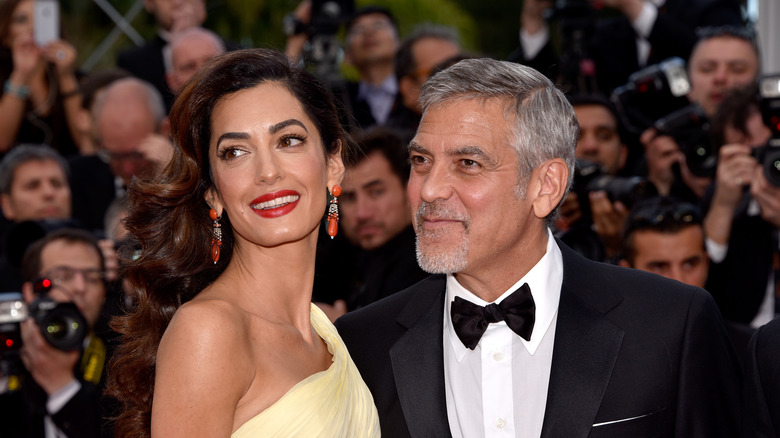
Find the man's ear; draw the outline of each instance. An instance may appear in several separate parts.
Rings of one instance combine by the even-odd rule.
[[[165,81],[170,90],[177,90],[178,87],[176,86],[177,84],[172,73],[166,71],[165,76]]]
[[[10,221],[14,221],[16,217],[15,210],[10,200],[10,196],[7,194],[0,194],[0,208],[2,209],[2,213],[5,218]]]
[[[328,171],[328,177],[327,184],[330,190],[334,185],[341,184],[345,173],[345,166],[341,154],[342,149],[344,146],[341,140],[338,140],[339,146],[336,152],[329,154],[327,163]]]
[[[620,266],[628,268],[632,268],[632,267],[626,259],[621,258],[618,263],[619,265]]]
[[[159,129],[159,134],[168,139],[170,138],[171,128],[170,120],[167,116],[160,122]]]
[[[532,175],[532,180],[528,187],[533,188],[536,192],[532,201],[532,207],[536,216],[541,219],[545,218],[559,205],[565,194],[568,184],[569,174],[568,167],[563,159],[559,158],[554,158],[543,163],[535,169]]]
[[[618,171],[624,169],[627,162],[628,153],[629,151],[627,145],[623,143],[621,143],[619,147]]]
[[[35,297],[34,294],[33,287],[31,282],[28,281],[22,284],[22,292],[24,300],[28,304],[33,302]]]

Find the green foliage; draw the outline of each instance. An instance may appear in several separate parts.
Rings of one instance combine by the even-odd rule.
[[[519,2],[507,0],[474,1],[468,0],[356,0],[357,7],[372,4],[388,7],[396,16],[399,22],[401,37],[407,34],[418,24],[426,22],[452,26],[458,30],[464,49],[472,53],[482,53],[489,56],[504,57],[517,43],[517,24],[519,20]],[[213,30],[227,40],[245,47],[265,47],[283,49],[285,41],[281,28],[282,18],[298,6],[300,0],[207,0],[208,15],[205,27]],[[116,25],[92,0],[62,0],[64,29],[68,38],[79,51],[80,63],[84,63],[111,33]],[[122,32],[107,47],[104,54],[95,60],[92,71],[114,66],[118,52],[134,45],[133,41]],[[142,8],[130,24],[144,40],[153,37],[156,31],[153,18]],[[123,16],[138,2],[141,6],[143,0],[107,0]]]

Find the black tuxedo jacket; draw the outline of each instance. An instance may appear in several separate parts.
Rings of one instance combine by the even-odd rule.
[[[724,326],[714,302],[705,291],[651,274],[589,261],[559,242],[563,256],[564,275],[558,312],[551,372],[542,437],[735,437],[738,429],[739,383],[737,362],[726,338]],[[449,437],[443,366],[443,323],[445,276],[436,274],[405,290],[360,310],[346,314],[337,321],[337,327],[373,396],[378,410],[383,437]]]
[[[744,389],[745,413],[743,425],[745,432],[743,436],[747,438],[773,438],[780,437],[780,319],[776,319],[759,328],[753,336],[749,344],[745,370],[745,384]]]
[[[768,280],[773,270],[773,261],[778,248],[778,229],[758,215],[754,216],[748,215],[749,204],[753,198],[747,187],[733,216],[728,243],[728,250],[724,259],[717,263],[711,262],[706,287],[713,296],[725,319],[740,324],[749,324],[756,317],[765,298]],[[703,212],[709,211],[716,184],[711,184],[702,202]]]
[[[72,217],[78,221],[84,228],[90,231],[103,231],[105,227],[104,222],[105,215],[109,207],[116,197],[115,179],[109,165],[96,155],[73,156],[69,161],[70,173],[69,179],[72,195]]]

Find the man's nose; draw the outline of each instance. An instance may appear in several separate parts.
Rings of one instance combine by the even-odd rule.
[[[423,175],[419,175],[422,179],[420,186],[420,190],[419,197],[426,202],[432,202],[438,199],[445,199],[449,198],[452,192],[451,182],[452,176],[448,169],[443,165],[438,165],[434,164],[427,173]],[[410,198],[414,195],[410,192]]]

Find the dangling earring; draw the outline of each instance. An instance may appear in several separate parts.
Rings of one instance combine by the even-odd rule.
[[[220,256],[222,241],[222,234],[221,225],[219,222],[220,216],[217,215],[217,211],[213,208],[209,210],[209,215],[213,222],[213,236],[211,240],[211,257],[215,265],[218,261]]]
[[[338,229],[339,212],[338,211],[338,196],[340,196],[342,192],[342,188],[338,185],[334,185],[331,191],[332,197],[329,204],[328,217],[328,235],[333,239],[337,235]]]

